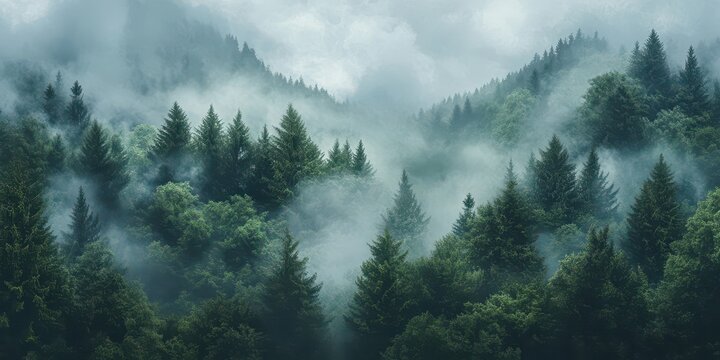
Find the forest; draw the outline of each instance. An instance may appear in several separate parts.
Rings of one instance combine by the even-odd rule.
[[[326,90],[272,71],[248,44],[195,23],[182,23],[180,41],[144,59],[143,46],[130,44],[127,52],[130,99],[109,110],[115,91],[86,85],[72,68],[0,57],[0,275],[0,359],[710,359],[720,357],[720,143],[720,75],[710,68],[720,60],[720,41],[685,45],[682,54],[671,54],[655,29],[629,49],[617,49],[597,33],[573,32],[537,55],[521,68],[470,91],[453,95],[379,131],[399,147],[412,142],[419,150],[396,154],[372,133],[352,130],[396,121],[352,103],[338,101]],[[202,117],[186,109],[179,87],[197,87],[220,97],[210,86],[222,76],[247,86],[246,102],[265,98],[279,116],[263,118],[255,106],[249,111],[204,103]],[[145,104],[165,98],[164,116],[151,119]],[[328,131],[321,118],[342,118]],[[148,70],[153,62],[164,65],[160,72]],[[451,215],[440,205],[450,198]],[[449,186],[465,195],[457,201]],[[682,57],[677,67],[668,59]]]

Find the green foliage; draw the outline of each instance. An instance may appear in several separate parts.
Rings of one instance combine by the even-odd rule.
[[[246,193],[249,189],[249,182],[255,170],[253,162],[254,149],[249,134],[249,130],[242,120],[242,113],[238,111],[225,136],[223,152],[222,176],[221,183],[226,195],[236,195]]]
[[[407,172],[403,170],[398,190],[394,197],[394,204],[383,216],[384,228],[388,230],[392,237],[401,241],[412,257],[416,257],[424,253],[423,236],[429,221],[416,198],[411,184],[408,179]]]
[[[618,203],[616,198],[618,190],[614,188],[614,184],[609,184],[607,179],[608,174],[601,171],[598,155],[595,148],[592,148],[580,174],[577,184],[577,188],[579,204],[581,211],[602,220],[609,220],[614,218],[617,214]]]
[[[160,167],[157,182],[161,185],[167,182],[174,181],[178,175],[176,162],[182,161],[187,154],[190,145],[191,139],[190,127],[188,119],[185,113],[180,107],[176,101],[169,111],[164,123],[157,133],[152,149],[152,154],[155,160],[160,162]]]
[[[128,183],[129,179],[126,169],[128,159],[121,144],[118,139],[108,140],[107,133],[97,121],[94,121],[86,133],[80,152],[79,159],[80,172],[94,180],[98,187],[97,194],[102,201],[109,205],[115,205],[119,198],[119,194],[125,187]]]
[[[271,140],[266,126],[264,126],[261,134],[258,140],[253,156],[253,161],[255,166],[254,171],[250,180],[249,193],[252,198],[261,206],[266,206],[271,205],[273,201],[272,186],[272,182],[275,172],[273,167],[272,148]]]
[[[536,104],[536,100],[530,91],[523,89],[519,89],[507,96],[492,124],[492,131],[493,139],[502,144],[512,145],[518,142],[521,135],[521,131],[527,124],[530,113]]]
[[[552,353],[562,352],[567,353],[569,358],[596,359],[613,359],[634,358],[643,351],[643,335],[649,319],[649,315],[645,296],[647,285],[642,276],[633,271],[622,255],[616,252],[608,241],[608,228],[599,231],[591,230],[585,250],[579,254],[567,257],[548,284],[549,307],[557,331],[550,346]]]
[[[63,253],[69,260],[73,261],[83,253],[86,246],[99,240],[100,238],[100,229],[98,217],[91,212],[86,200],[82,187],[80,187],[78,194],[71,216],[70,232],[64,234],[65,242],[63,245]]]
[[[673,174],[662,156],[653,169],[649,179],[643,184],[640,194],[637,196],[628,216],[628,233],[625,248],[632,263],[639,265],[648,277],[650,283],[656,283],[661,279],[663,266],[670,252],[671,244],[682,237],[684,230],[684,223],[677,198],[677,187],[673,179]]]
[[[575,166],[570,162],[568,153],[557,136],[553,136],[546,149],[540,151],[540,158],[532,166],[534,179],[531,186],[533,199],[548,215],[548,220],[551,224],[572,222],[578,202],[578,195],[576,187]]]
[[[637,60],[632,61],[634,65],[631,69],[630,75],[638,80],[643,86],[649,96],[650,110],[651,117],[661,110],[665,108],[664,103],[671,97],[672,83],[672,79],[663,43],[661,41],[657,32],[653,29],[645,43],[643,48],[637,56]]]
[[[90,113],[83,99],[82,88],[76,80],[71,88],[71,98],[65,109],[65,115],[64,117],[65,121],[69,127],[69,135],[72,143],[76,144],[76,142],[82,135],[90,124]]]
[[[211,105],[206,115],[203,119],[200,126],[197,130],[194,141],[194,146],[199,156],[203,169],[200,181],[201,185],[201,193],[206,197],[210,199],[219,199],[223,194],[223,184],[224,174],[222,172],[222,150],[225,145],[223,142],[224,137],[222,123]]]
[[[367,159],[367,157],[362,140],[360,140],[354,154],[352,156],[351,169],[353,174],[360,177],[372,177],[374,171],[372,166]]]
[[[475,209],[475,200],[469,192],[463,201],[463,209],[455,223],[453,225],[453,234],[459,237],[461,237],[469,231],[472,218],[473,218]]]
[[[677,102],[685,114],[692,116],[702,116],[709,113],[711,109],[706,89],[706,82],[704,74],[698,63],[693,47],[691,46],[688,51],[687,58],[684,69],[679,73],[679,82],[680,88],[677,95]]]
[[[386,229],[370,246],[372,258],[364,262],[361,268],[363,274],[356,280],[357,290],[353,297],[348,314],[345,318],[347,322],[354,331],[357,338],[357,349],[353,352],[360,358],[367,359],[380,358],[380,353],[386,348],[393,336],[401,332],[407,320],[410,307],[409,286],[406,275],[406,256],[407,252],[402,250],[402,242],[392,237]]]

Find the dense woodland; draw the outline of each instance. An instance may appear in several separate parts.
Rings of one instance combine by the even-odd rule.
[[[720,217],[720,137],[720,83],[709,75],[691,46],[681,71],[671,70],[660,35],[654,31],[627,54],[626,71],[602,74],[591,80],[574,120],[532,153],[527,163],[507,162],[504,183],[491,202],[479,203],[468,193],[451,232],[426,249],[421,240],[430,220],[413,187],[413,172],[397,169],[399,181],[390,209],[376,216],[383,225],[368,242],[371,256],[363,263],[341,320],[329,315],[319,296],[323,284],[307,268],[307,261],[287,227],[284,209],[302,185],[335,177],[353,178],[347,185],[362,188],[378,176],[362,142],[338,141],[324,152],[311,138],[312,121],[288,104],[278,127],[249,129],[241,114],[217,114],[212,105],[195,128],[180,103],[170,104],[161,127],[138,123],[130,132],[120,132],[95,117],[79,81],[66,82],[61,73],[18,76],[19,105],[0,114],[0,359],[313,359],[336,358],[379,359],[661,359],[714,358],[720,355]],[[416,116],[426,135],[439,143],[480,140],[500,149],[511,148],[525,137],[526,124],[554,86],[555,73],[572,66],[589,53],[608,51],[606,41],[580,32],[560,41],[521,70],[470,93],[453,97]],[[626,212],[619,210],[616,185],[612,184],[598,154],[602,151],[641,152],[662,142],[669,152],[685,154],[701,171],[703,186],[694,185],[662,155],[658,156]],[[250,49],[228,36],[230,62],[239,67],[253,63],[279,82],[333,102],[325,92],[270,74]],[[81,178],[83,185],[71,188],[75,199],[67,228],[52,227],[47,217],[68,187],[58,190],[56,183]],[[132,266],[119,262],[112,245],[119,238],[146,254]],[[564,145],[571,138],[580,145]]]

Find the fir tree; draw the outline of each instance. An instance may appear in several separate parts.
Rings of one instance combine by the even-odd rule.
[[[321,353],[321,345],[324,335],[326,323],[318,297],[321,285],[316,283],[316,275],[308,275],[306,269],[307,258],[301,259],[297,250],[298,244],[287,232],[283,240],[279,263],[275,266],[265,286],[263,301],[266,308],[267,333],[275,351],[272,358],[279,359],[299,359],[318,358]]]
[[[533,95],[538,96],[540,93],[540,81],[539,74],[537,70],[538,69],[533,69],[533,70],[530,77],[528,85],[528,89]]]
[[[274,176],[276,200],[280,202],[293,191],[295,186],[302,180],[319,174],[322,166],[322,154],[318,148],[308,136],[301,117],[291,104],[287,110],[281,121],[280,126],[275,128],[276,133],[271,139],[276,177]]]
[[[677,97],[677,102],[685,114],[691,116],[702,116],[711,111],[711,109],[706,89],[706,83],[705,76],[697,61],[692,45],[689,49],[684,69],[680,72],[679,81],[680,88]]]
[[[684,230],[683,220],[680,211],[680,206],[677,200],[677,187],[673,179],[673,174],[661,155],[650,176],[643,185],[640,193],[636,198],[628,218],[628,230],[626,244],[626,249],[631,261],[642,268],[651,283],[656,283],[661,279],[663,267],[670,252],[671,244],[682,237]]]
[[[7,359],[40,358],[50,358],[57,355],[51,352],[51,346],[62,348],[64,331],[63,326],[70,295],[67,276],[58,256],[53,237],[48,226],[44,213],[43,195],[40,183],[35,179],[36,175],[18,163],[10,164],[8,170],[3,172],[0,182],[0,358]]]
[[[642,54],[640,48],[639,42],[636,41],[633,49],[630,56],[630,59],[627,73],[631,76],[639,79],[642,74]]]
[[[80,138],[90,123],[90,114],[88,109],[83,100],[82,88],[76,80],[71,88],[71,98],[65,110],[65,120],[71,128],[71,138],[76,139]]]
[[[331,174],[341,174],[349,170],[352,165],[348,162],[347,162],[342,150],[341,150],[339,141],[336,139],[333,145],[333,147],[328,153],[328,158],[326,164],[327,171]]]
[[[453,226],[453,232],[456,236],[461,237],[468,233],[470,229],[471,222],[474,216],[475,200],[469,192],[463,201],[463,209]]]
[[[346,166],[349,169],[351,166],[353,158],[353,152],[349,143],[347,139],[344,144],[340,153],[340,162]]]
[[[273,199],[271,189],[271,185],[274,174],[272,155],[272,145],[267,126],[264,126],[261,134],[257,142],[257,145],[253,154],[254,171],[252,174],[249,192],[252,198],[261,206],[266,207],[273,204]]]
[[[533,245],[536,237],[534,233],[535,224],[532,212],[526,197],[519,189],[516,176],[511,162],[508,168],[504,187],[500,195],[491,203],[479,208],[477,217],[473,222],[469,236],[471,244],[471,257],[475,265],[487,272],[491,288],[497,289],[506,278],[534,279],[542,273],[543,267],[543,262]]]
[[[227,195],[241,194],[249,191],[249,183],[254,171],[253,166],[253,145],[250,139],[249,130],[242,120],[242,115],[239,110],[233,120],[233,121],[226,134],[224,144],[224,160],[222,173],[224,177],[224,189]]]
[[[366,156],[362,140],[360,140],[356,149],[352,157],[351,169],[353,174],[360,177],[371,177],[374,173],[372,166],[367,159],[367,154]]]
[[[106,132],[97,121],[94,121],[85,136],[81,149],[79,158],[80,168],[82,173],[92,178],[98,186],[98,196],[108,205],[114,205],[118,198],[120,192],[127,184],[129,179],[126,171],[127,157],[118,137],[109,142]]]
[[[408,178],[407,173],[404,169],[403,171],[398,191],[395,195],[393,207],[389,209],[383,217],[384,226],[388,230],[392,237],[400,240],[409,251],[412,257],[415,257],[423,254],[424,248],[422,240],[429,221],[416,197]]]
[[[212,104],[208,111],[196,133],[194,143],[203,167],[203,172],[201,181],[202,185],[202,194],[206,197],[213,200],[217,200],[222,197],[223,187],[222,160],[223,138],[224,136],[221,121],[215,112]]]
[[[176,101],[169,111],[165,122],[158,132],[152,147],[152,154],[156,161],[160,162],[160,167],[157,181],[161,184],[174,180],[176,163],[182,160],[186,154],[191,140],[190,126],[186,115]]]
[[[100,229],[98,217],[91,212],[89,206],[86,201],[85,195],[82,187],[80,186],[78,194],[71,216],[70,232],[64,234],[65,242],[63,245],[63,253],[71,262],[82,255],[86,246],[99,240],[100,238]]]
[[[641,53],[641,61],[638,79],[645,88],[651,100],[651,115],[654,115],[665,107],[664,105],[671,94],[672,80],[663,44],[653,28],[647,40]]]
[[[552,221],[568,222],[572,220],[577,203],[577,195],[575,173],[575,167],[569,160],[569,155],[557,136],[553,136],[546,149],[540,151],[540,159],[536,162],[534,170],[535,174],[534,191],[533,197],[540,207],[549,213]]]
[[[58,95],[55,89],[52,84],[48,84],[43,93],[43,109],[46,116],[50,124],[57,124],[61,122],[61,103]]]
[[[354,352],[357,358],[368,359],[379,359],[382,351],[387,347],[394,336],[401,332],[407,320],[410,301],[409,284],[404,276],[406,265],[406,256],[407,252],[402,250],[402,242],[392,237],[386,229],[370,246],[372,258],[362,264],[360,277],[356,280],[357,290],[350,305],[349,312],[345,319],[357,335],[357,348]]]
[[[608,174],[602,172],[596,150],[592,148],[587,160],[584,164],[577,184],[580,207],[586,213],[604,220],[612,219],[616,215],[616,211],[618,206],[616,197],[618,190],[615,189],[613,184],[609,184],[607,179]]]

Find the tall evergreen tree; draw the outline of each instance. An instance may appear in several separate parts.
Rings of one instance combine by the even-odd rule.
[[[666,97],[670,94],[672,84],[672,80],[663,43],[661,41],[657,32],[653,29],[645,43],[641,55],[641,59],[640,73],[638,79],[645,87],[650,96],[655,96],[659,95]]]
[[[59,354],[52,352],[63,348],[64,323],[70,294],[66,272],[61,264],[45,217],[42,190],[36,175],[25,168],[26,164],[15,163],[10,165],[8,170],[3,172],[0,182],[0,358],[7,359],[40,358],[50,358]]]
[[[169,111],[164,123],[156,135],[155,141],[152,147],[152,154],[155,159],[160,165],[157,182],[161,184],[175,180],[176,175],[175,172],[178,161],[182,161],[186,155],[191,141],[190,125],[185,113],[180,107],[176,101]]]
[[[528,84],[528,89],[533,95],[538,96],[540,93],[540,81],[539,74],[537,70],[538,69],[533,69]]]
[[[253,162],[253,145],[251,141],[248,128],[242,120],[242,113],[238,111],[225,137],[224,146],[223,169],[222,173],[224,178],[224,189],[227,195],[232,195],[246,193],[249,189],[249,183],[254,171]]]
[[[641,53],[639,42],[636,41],[633,49],[630,56],[630,59],[627,73],[631,76],[639,79],[642,75],[642,51]]]
[[[549,310],[552,318],[557,324],[557,331],[551,344],[549,354],[565,353],[569,359],[625,359],[636,358],[643,349],[643,334],[649,319],[648,306],[645,299],[646,285],[642,276],[633,271],[621,253],[616,252],[608,239],[608,228],[598,231],[594,229],[590,232],[585,250],[581,254],[571,255],[562,262],[560,268],[548,283]]]
[[[55,89],[52,84],[48,84],[43,93],[43,109],[46,116],[50,124],[57,124],[61,122],[62,104],[60,99]]]
[[[372,166],[367,159],[367,157],[362,140],[360,140],[356,149],[352,157],[351,169],[353,174],[357,176],[364,177],[370,177],[375,173]]]
[[[289,105],[286,112],[281,121],[280,126],[275,128],[276,133],[271,139],[276,177],[274,178],[277,200],[282,201],[287,194],[291,194],[297,184],[302,180],[319,174],[322,167],[322,154],[315,143],[311,140],[306,131],[305,126],[299,114],[292,105]]]
[[[680,71],[679,82],[680,88],[677,95],[677,102],[685,114],[691,116],[701,116],[711,112],[711,109],[706,88],[706,83],[705,76],[697,61],[693,47],[691,46],[688,51],[684,69]]]
[[[98,197],[108,205],[114,205],[118,199],[119,192],[122,191],[129,181],[128,176],[126,171],[127,159],[119,139],[115,138],[115,141],[110,141],[105,131],[97,121],[94,121],[86,134],[80,151],[79,160],[81,172],[94,180],[98,187]]]
[[[471,194],[469,192],[463,201],[463,209],[453,226],[453,232],[456,236],[461,237],[465,235],[470,229],[472,219],[474,215],[475,201]]]
[[[512,278],[533,279],[542,274],[543,262],[533,245],[536,237],[534,230],[535,223],[531,208],[525,195],[519,189],[516,176],[511,162],[508,168],[504,187],[500,195],[491,203],[479,208],[477,217],[473,222],[469,236],[471,244],[471,257],[475,265],[487,272],[491,288],[497,289],[505,279]]]
[[[464,103],[462,112],[463,124],[467,124],[472,120],[474,113],[469,97],[466,97]]]
[[[357,347],[353,352],[359,359],[380,359],[382,351],[386,349],[394,336],[401,332],[408,318],[408,312],[410,305],[410,297],[409,284],[404,276],[406,269],[406,256],[407,252],[402,250],[402,242],[392,237],[386,229],[370,246],[372,258],[363,263],[361,269],[362,273],[356,281],[357,289],[349,308],[349,312],[345,319],[357,336]]]
[[[389,209],[383,217],[384,227],[388,230],[392,237],[402,241],[410,253],[413,258],[424,253],[423,237],[429,221],[416,197],[408,178],[407,172],[403,170],[398,190],[394,197],[394,202],[393,207]]]
[[[71,128],[72,136],[78,137],[82,135],[90,123],[90,114],[88,109],[84,102],[83,97],[82,88],[76,80],[71,88],[71,98],[65,110],[65,119]]]
[[[353,158],[353,152],[348,140],[346,139],[345,143],[343,145],[342,149],[340,153],[340,162],[344,164],[349,168],[351,166]]]
[[[47,160],[49,169],[53,172],[57,173],[63,170],[65,166],[67,154],[65,145],[60,134],[57,134],[52,140]]]
[[[628,226],[626,249],[631,261],[642,268],[651,283],[657,283],[662,277],[663,267],[670,252],[671,244],[682,237],[684,230],[684,226],[679,204],[677,198],[677,187],[673,179],[673,174],[661,154],[659,160],[654,167],[648,180],[643,184],[640,194],[636,197],[627,220]]]
[[[249,193],[254,200],[262,207],[266,207],[273,202],[273,198],[271,189],[272,181],[274,175],[271,140],[266,126],[264,126],[254,151],[253,156],[254,171],[251,178],[250,183]]]
[[[328,153],[328,158],[326,164],[327,171],[331,174],[340,174],[350,170],[351,163],[347,161],[340,146],[339,140],[336,139],[333,145],[333,147]]]
[[[553,136],[546,149],[540,151],[540,156],[535,165],[535,176],[533,197],[540,207],[549,213],[551,222],[568,222],[572,220],[577,204],[577,195],[575,173],[575,166],[570,162],[568,153],[557,136]]]
[[[201,181],[202,187],[201,193],[206,197],[213,200],[218,200],[222,197],[223,189],[222,158],[223,141],[224,135],[221,121],[211,105],[195,135],[194,145],[203,166],[203,172]]]
[[[459,104],[455,104],[452,110],[449,121],[450,128],[453,130],[458,130],[462,127],[463,123],[463,119],[461,107],[460,108]]]
[[[321,285],[316,283],[316,275],[309,276],[306,270],[307,258],[301,259],[297,250],[298,244],[288,232],[283,239],[280,257],[280,261],[273,270],[265,286],[263,301],[266,308],[267,333],[275,351],[271,357],[275,359],[301,359],[318,358],[321,354],[326,323],[318,297]]]
[[[613,184],[609,184],[607,178],[609,174],[602,172],[596,150],[592,148],[584,165],[577,184],[580,207],[586,213],[604,220],[609,220],[615,216],[618,205],[616,196],[618,191],[615,189]]]
[[[73,261],[81,255],[82,255],[86,246],[99,240],[100,238],[100,229],[98,217],[91,212],[86,200],[84,192],[80,186],[78,194],[71,216],[70,232],[64,234],[65,242],[63,245],[63,253],[69,260]]]

